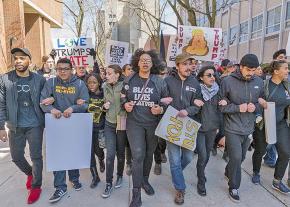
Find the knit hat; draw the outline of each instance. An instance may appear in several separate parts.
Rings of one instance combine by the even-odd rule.
[[[257,68],[259,65],[259,61],[257,56],[253,54],[245,54],[247,55],[243,56],[240,62],[241,67],[242,66],[245,66],[249,68]]]

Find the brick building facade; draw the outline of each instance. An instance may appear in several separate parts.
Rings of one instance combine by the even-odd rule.
[[[52,0],[0,0],[0,73],[4,73],[10,69],[12,60],[10,50],[15,47],[27,47],[31,52],[33,57],[32,62],[38,66],[41,66],[41,57],[50,53],[52,46],[50,31],[50,28],[61,28],[63,20],[62,13],[62,4]]]

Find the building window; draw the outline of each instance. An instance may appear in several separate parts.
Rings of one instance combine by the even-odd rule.
[[[222,47],[227,47],[228,43],[228,38],[227,31],[223,31],[222,34]]]
[[[267,23],[266,32],[267,34],[275,32],[280,30],[280,24],[281,10],[281,6],[280,6],[278,7],[277,7],[267,12]]]
[[[243,42],[248,40],[248,21],[241,23],[240,26],[240,33],[239,42]]]
[[[263,16],[262,14],[258,16],[257,16],[252,19],[252,32],[251,37],[252,39],[260,37],[262,35],[263,21]]]
[[[233,26],[235,27],[230,28],[230,36],[229,45],[232,45],[236,43],[238,32],[238,26]]]
[[[285,24],[286,28],[290,28],[290,1],[287,2],[286,13],[286,23]]]

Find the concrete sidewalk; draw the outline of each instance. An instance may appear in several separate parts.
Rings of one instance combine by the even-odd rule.
[[[184,206],[186,207],[193,206],[206,207],[210,206],[212,207],[216,206],[222,207],[233,206],[246,207],[259,206],[268,207],[290,206],[290,195],[283,195],[275,191],[271,187],[271,183],[273,175],[273,169],[262,166],[262,185],[255,185],[251,183],[251,152],[248,152],[246,160],[243,165],[242,180],[240,191],[241,201],[238,205],[229,200],[228,193],[227,183],[224,177],[224,171],[225,163],[221,158],[221,152],[215,157],[212,156],[206,170],[207,180],[206,186],[207,188],[207,197],[202,197],[197,194],[196,187],[197,180],[196,175],[196,156],[191,164],[186,168],[185,173],[187,187]],[[55,204],[50,204],[48,200],[54,191],[52,173],[43,172],[43,192],[39,201],[31,206],[40,207],[48,206],[69,207],[99,206],[114,207],[127,207],[131,196],[132,178],[125,175],[123,185],[120,189],[114,190],[110,198],[102,199],[101,194],[105,186],[105,174],[101,173],[101,183],[94,189],[89,188],[91,178],[89,169],[81,170],[81,181],[83,185],[83,190],[76,193],[68,183],[68,194],[59,202]],[[26,176],[18,170],[11,160],[8,144],[0,142],[0,195],[1,207],[21,207],[26,206],[26,199],[27,193],[25,186]],[[170,172],[168,163],[162,165],[162,175],[157,176],[152,173],[150,181],[156,192],[154,196],[148,196],[142,191],[143,207],[167,207],[176,206],[173,201],[175,192],[172,185]]]

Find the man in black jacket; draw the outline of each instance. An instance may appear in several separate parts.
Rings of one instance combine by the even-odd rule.
[[[201,100],[201,89],[199,84],[195,77],[191,75],[192,62],[193,56],[186,54],[181,54],[176,57],[176,65],[177,71],[173,71],[173,73],[165,79],[170,97],[173,99],[170,105],[179,110],[178,117],[184,117],[188,116],[193,119],[197,120],[196,114],[197,115],[203,102]],[[193,157],[193,152],[189,150],[169,142],[167,142],[168,149],[168,153],[173,184],[176,190],[175,203],[178,204],[183,204],[184,200],[185,188],[186,188],[183,173],[183,171],[185,168],[191,161]]]
[[[259,66],[259,62],[257,56],[253,54],[246,54],[241,60],[240,65],[240,69],[233,73],[222,81],[221,90],[221,99],[226,100],[228,104],[220,107],[223,114],[224,112],[226,145],[229,156],[229,161],[225,170],[225,175],[229,180],[229,197],[235,202],[239,202],[240,200],[238,189],[239,189],[241,180],[241,163],[245,158],[247,150],[250,144],[256,118],[255,113],[261,113],[261,107],[259,104],[258,100],[263,97],[263,83],[262,79],[254,75],[255,70]]]
[[[42,156],[42,147],[43,135],[44,117],[39,105],[40,101],[40,94],[45,82],[44,78],[37,74],[29,71],[28,68],[31,62],[31,55],[28,49],[24,48],[14,48],[11,52],[14,58],[15,70],[7,73],[0,77],[0,138],[2,141],[6,141],[8,136],[5,130],[5,122],[9,130],[9,141],[11,156],[13,161],[21,171],[27,175],[26,187],[29,191],[27,202],[30,205],[39,199],[41,193],[43,163]],[[24,156],[24,151],[26,144],[26,140],[29,144],[32,167],[27,161]]]

